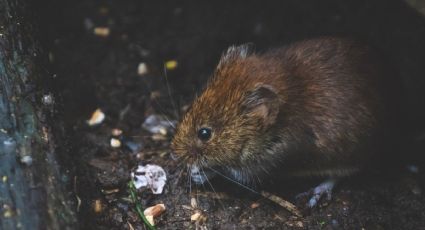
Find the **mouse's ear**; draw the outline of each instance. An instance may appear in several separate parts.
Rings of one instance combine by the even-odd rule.
[[[218,67],[219,68],[225,64],[238,59],[243,59],[250,55],[252,52],[253,54],[254,47],[253,43],[248,43],[237,46],[231,46],[226,50],[228,51],[224,52],[219,62]]]
[[[275,88],[269,85],[263,84],[259,84],[255,89],[250,91],[245,95],[243,103],[243,111],[246,115],[255,117],[259,118],[264,121],[264,125],[267,126],[275,123],[279,110],[280,105],[279,101],[279,97],[277,92]]]

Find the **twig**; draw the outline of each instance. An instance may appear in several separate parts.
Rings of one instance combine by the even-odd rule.
[[[294,215],[299,217],[303,217],[301,213],[295,205],[290,202],[283,199],[282,198],[272,194],[265,191],[262,191],[261,194],[262,196],[279,205],[287,210]]]

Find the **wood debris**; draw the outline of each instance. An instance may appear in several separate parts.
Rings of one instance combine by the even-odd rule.
[[[190,201],[191,207],[194,209],[196,209],[198,206],[196,198],[192,197]]]
[[[103,208],[103,205],[101,200],[100,199],[96,199],[98,200],[95,200],[93,204],[93,208],[95,213],[99,213],[102,212]]]
[[[303,217],[301,213],[295,205],[290,202],[283,199],[282,198],[262,190],[261,195],[264,197],[270,200],[284,208],[290,212],[294,215],[299,217]]]
[[[157,217],[163,213],[166,209],[164,204],[157,204],[157,205],[149,207],[148,208],[144,210],[144,214],[151,225],[155,226],[154,218]]]
[[[100,124],[104,121],[105,117],[105,115],[102,111],[102,110],[98,108],[93,113],[90,119],[86,121],[89,126],[92,126]]]

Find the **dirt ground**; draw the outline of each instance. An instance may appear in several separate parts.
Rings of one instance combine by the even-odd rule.
[[[223,51],[230,45],[251,42],[255,44],[256,50],[264,50],[304,38],[322,35],[345,35],[357,37],[383,50],[400,71],[408,93],[405,110],[409,115],[410,134],[425,130],[423,98],[425,67],[425,18],[402,1],[330,1],[271,1],[264,3],[249,1],[153,1],[131,0],[126,1],[90,0],[59,1],[45,0],[37,7],[44,43],[49,53],[55,93],[58,116],[64,121],[65,144],[58,147],[68,177],[69,187],[75,194],[81,229],[145,229],[135,212],[127,188],[131,170],[139,164],[154,163],[162,166],[167,172],[168,180],[163,194],[153,195],[148,189],[138,192],[144,208],[162,202],[168,210],[156,219],[158,229],[382,229],[425,229],[425,198],[421,190],[424,184],[423,161],[413,157],[413,162],[419,166],[419,173],[398,172],[390,173],[379,171],[345,179],[335,190],[333,200],[305,213],[304,217],[295,217],[281,207],[239,186],[219,178],[212,181],[214,189],[207,185],[203,187],[189,186],[186,173],[181,164],[171,158],[169,146],[173,133],[162,136],[154,136],[142,128],[142,123],[150,114],[162,114],[173,120],[179,120],[182,110],[202,88]],[[320,180],[286,181],[285,186],[269,185],[262,188],[295,203],[295,195],[317,184]],[[102,124],[91,127],[85,122],[98,107],[107,115]],[[110,146],[113,128],[124,131],[118,138],[123,145],[117,149]],[[190,217],[198,209],[207,219],[201,223],[191,221]],[[138,74],[139,63],[146,63],[148,70],[146,74]],[[164,65],[168,61],[177,61],[177,67],[165,70]],[[196,199],[198,206],[195,211],[191,206],[191,197]]]

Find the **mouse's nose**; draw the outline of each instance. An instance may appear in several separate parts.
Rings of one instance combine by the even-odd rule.
[[[198,156],[199,154],[199,150],[196,148],[192,148],[189,150],[189,154],[192,156]]]

